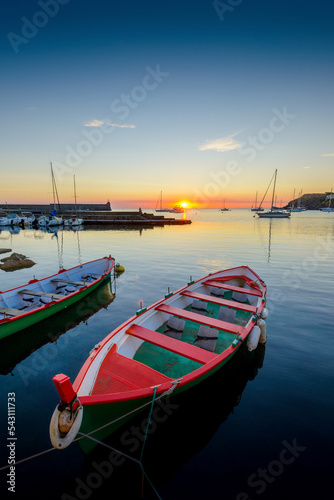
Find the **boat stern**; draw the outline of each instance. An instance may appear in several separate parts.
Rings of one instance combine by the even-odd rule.
[[[67,447],[72,443],[80,428],[83,415],[83,409],[79,401],[68,376],[63,374],[59,374],[52,378],[60,398],[60,402],[55,409],[50,422],[50,426],[49,430],[51,443],[57,449],[63,449]]]

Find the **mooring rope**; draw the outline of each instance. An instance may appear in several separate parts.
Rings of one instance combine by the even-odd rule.
[[[80,436],[74,439],[73,442],[79,441],[80,439],[87,438],[101,445],[111,449],[117,453],[137,463],[141,468],[143,474],[147,479],[159,499],[162,500],[155,488],[153,484],[148,477],[142,465],[142,459],[144,448],[146,442],[148,430],[151,420],[153,410],[154,402],[161,399],[163,397],[171,394],[182,379],[173,380],[173,383],[171,387],[160,395],[156,397],[156,393],[159,385],[155,386],[152,401],[148,401],[148,402],[104,425],[86,434],[79,432]],[[145,437],[141,452],[140,460],[137,460],[129,455],[119,451],[92,437],[91,435],[109,426],[130,415],[139,411],[149,405],[151,405],[148,421],[146,428]],[[43,455],[56,450],[54,447],[48,449],[15,462],[14,464],[4,466],[0,468],[0,471],[6,470],[11,466],[15,466]]]
[[[91,437],[90,435],[82,433],[79,433],[84,437],[90,439],[100,445],[115,452],[136,463],[140,468],[142,472],[142,475],[145,476],[152,488],[156,494],[159,500],[163,500],[162,499],[145,471],[142,463],[141,460],[138,460],[104,443],[96,439]],[[143,490],[142,488],[142,492],[143,494]]]
[[[53,447],[49,449],[48,449],[31,456],[27,457],[16,462],[14,464],[8,465],[5,466],[0,468],[0,471],[5,470],[11,466],[15,466],[22,463],[38,457],[45,454],[55,450],[55,448]]]
[[[157,385],[154,389],[154,392],[151,405],[150,411],[149,415],[145,432],[145,435],[143,444],[140,457],[140,462],[142,462],[142,458],[146,441],[147,438],[148,428],[151,422],[151,418],[154,404],[155,400],[156,392],[158,387]]]

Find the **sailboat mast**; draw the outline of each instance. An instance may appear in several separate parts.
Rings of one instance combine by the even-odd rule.
[[[52,186],[53,198],[54,206],[54,210],[56,209],[56,205],[55,192],[55,184],[53,171],[52,167],[52,163],[50,161],[51,174]]]
[[[275,171],[274,185],[273,188],[272,202],[271,207],[271,211],[273,211],[274,202],[275,192],[276,179],[277,175],[277,168]]]
[[[50,162],[51,171],[52,183],[53,190],[54,204],[54,209],[56,209],[56,199],[57,197],[58,208],[60,213],[60,205],[58,193],[56,184],[54,175],[52,166],[52,162]]]
[[[256,191],[255,206],[253,207],[257,208],[257,201],[258,191]]]
[[[299,209],[301,204],[302,191],[302,189],[299,194],[298,202],[297,206],[298,206]]]
[[[74,177],[74,189],[75,205],[75,210],[77,216],[77,207],[76,192],[76,187],[75,178],[75,174]]]

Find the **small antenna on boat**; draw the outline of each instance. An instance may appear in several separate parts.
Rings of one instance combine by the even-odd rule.
[[[143,302],[144,301],[140,300],[140,309],[144,308],[143,307]]]

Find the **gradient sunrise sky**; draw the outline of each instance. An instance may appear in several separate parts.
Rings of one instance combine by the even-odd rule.
[[[162,189],[164,206],[187,200],[200,207],[221,207],[224,201],[230,207],[250,207],[258,190],[261,199],[276,168],[278,169],[277,192],[278,201],[288,202],[294,190],[305,193],[330,191],[333,186],[334,146],[333,142],[334,90],[334,7],[331,1],[312,2],[303,0],[150,1],[68,0],[13,1],[2,4],[0,49],[1,65],[0,203],[47,203],[52,201],[49,159],[53,162],[60,202],[73,202],[73,175],[76,179],[78,202],[102,202],[111,201],[113,208],[154,208]]]

